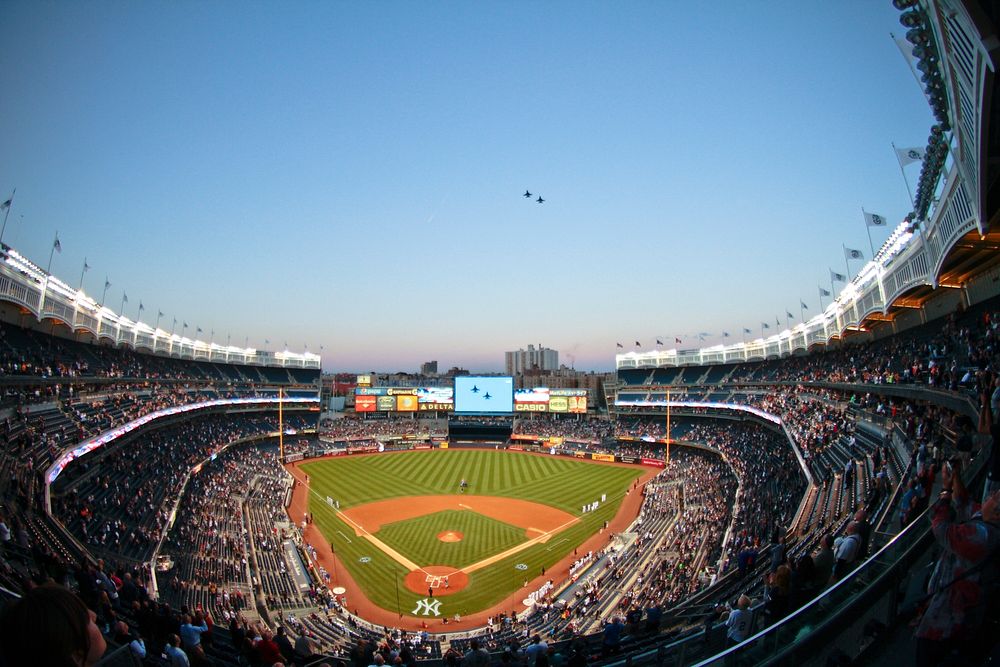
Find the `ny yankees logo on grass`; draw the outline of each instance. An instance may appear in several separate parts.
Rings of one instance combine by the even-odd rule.
[[[416,601],[416,608],[410,613],[413,615],[418,615],[423,609],[423,616],[427,616],[431,615],[436,616],[440,616],[440,610],[441,600],[425,598]]]

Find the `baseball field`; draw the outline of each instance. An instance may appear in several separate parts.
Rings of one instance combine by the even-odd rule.
[[[323,459],[299,466],[309,478],[309,508],[315,524],[340,562],[368,600],[382,609],[406,616],[454,617],[485,610],[516,592],[530,593],[527,583],[571,553],[614,517],[624,497],[644,470],[637,466],[609,465],[564,458],[482,449],[457,450],[439,449]]]

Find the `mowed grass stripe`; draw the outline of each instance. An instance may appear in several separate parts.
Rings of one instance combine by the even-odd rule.
[[[404,569],[365,539],[356,537],[353,530],[322,501],[328,495],[340,501],[342,508],[399,496],[439,494],[457,495],[457,484],[464,475],[471,484],[470,494],[523,498],[562,509],[580,518],[546,543],[538,543],[501,562],[470,574],[469,587],[442,600],[442,614],[477,612],[497,602],[529,580],[571,552],[612,518],[631,483],[643,469],[601,465],[570,459],[491,450],[432,450],[332,458],[302,465],[311,480],[310,510],[315,514],[316,523],[371,600],[385,609],[395,610],[397,586],[402,613],[410,613],[424,596],[411,593],[403,586]],[[403,541],[414,545],[430,542],[429,546],[415,546],[419,550],[444,545],[426,531],[407,526]],[[503,543],[503,533],[488,529],[473,540],[495,545]],[[598,499],[605,492],[609,500],[596,511],[581,515],[580,506]],[[519,562],[528,565],[526,572],[513,569]],[[504,550],[496,546],[485,557]],[[518,529],[521,540],[525,539],[523,530]],[[370,559],[362,565],[360,558]]]

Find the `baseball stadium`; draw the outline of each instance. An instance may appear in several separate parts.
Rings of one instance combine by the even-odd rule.
[[[2,239],[0,254],[0,594],[7,608],[0,629],[0,665],[294,665],[301,667],[549,665],[977,665],[997,654],[1000,529],[1000,186],[1000,107],[995,75],[1000,59],[997,6],[975,0],[892,0],[932,116],[925,144],[899,153],[900,169],[919,170],[908,216],[896,222],[863,211],[866,226],[888,236],[868,257],[847,248],[847,276],[833,270],[821,312],[796,324],[763,315],[759,338],[749,329],[716,345],[666,340],[615,348],[612,372],[571,380],[523,372],[413,375],[329,371],[324,354],[219,342],[196,327],[111,304],[86,293],[73,277],[50,271],[59,236],[46,263]],[[19,201],[13,194],[0,209],[7,216]],[[56,631],[65,617],[80,626]]]

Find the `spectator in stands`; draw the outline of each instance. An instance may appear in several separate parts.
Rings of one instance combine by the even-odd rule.
[[[275,645],[277,644],[282,655],[286,661],[291,661],[294,656],[294,648],[285,631],[284,626],[278,626],[274,638]]]
[[[834,540],[833,536],[827,532],[820,540],[819,546],[813,558],[815,573],[815,579],[818,583],[820,587],[824,587],[831,578],[835,561],[835,555],[833,550]]]
[[[46,584],[26,591],[23,597],[7,606],[0,620],[0,654],[5,665],[49,665],[53,667],[88,667],[97,663],[106,650],[106,642],[97,625],[95,613],[88,609],[81,599],[67,589],[54,584]]]
[[[857,526],[857,533],[859,537],[858,559],[861,560],[867,557],[869,548],[869,544],[872,526],[868,520],[868,512],[863,508],[859,508],[855,514],[854,521]]]
[[[861,542],[861,539],[858,533],[858,526],[857,522],[853,521],[846,526],[845,535],[839,538],[835,542],[835,560],[831,582],[832,583],[840,579],[848,572],[850,568],[858,559],[858,555]]]
[[[604,628],[602,646],[602,652],[604,656],[616,654],[619,650],[622,632],[624,631],[624,625],[620,617],[614,617],[611,621],[606,624]]]
[[[190,662],[185,652],[180,647],[181,642],[180,637],[176,634],[171,634],[165,648],[165,652],[170,662],[171,667],[190,667]]]
[[[304,632],[301,632],[295,641],[293,649],[293,656],[294,660],[300,663],[307,663],[311,657],[318,652],[318,647],[315,641]]]
[[[207,624],[204,619],[200,619],[200,624],[195,624],[190,614],[183,615],[183,622],[180,626],[179,631],[184,650],[189,656],[193,658],[196,664],[200,664],[203,660],[204,656],[204,651],[201,645],[202,634],[207,633],[209,629]]]
[[[258,634],[253,643],[254,648],[259,664],[270,666],[284,661],[279,646],[275,641],[270,630],[262,625],[257,628]]]
[[[485,649],[481,647],[478,639],[473,638],[470,643],[470,648],[463,657],[461,663],[462,667],[488,667],[490,663],[490,658],[489,654]]]
[[[113,638],[115,643],[122,645],[128,645],[131,653],[136,657],[137,661],[141,661],[146,655],[146,650],[145,643],[141,636],[134,632],[130,631],[128,624],[123,621],[117,621],[113,626],[114,634]]]
[[[752,615],[749,609],[751,601],[749,597],[745,595],[741,595],[737,602],[736,608],[731,610],[728,618],[726,622],[727,630],[727,638],[731,647],[746,640],[749,635],[751,628]]]
[[[975,514],[971,499],[959,476],[947,466],[942,471],[942,490],[931,514],[932,529],[936,542],[943,552],[936,566],[929,585],[932,596],[916,630],[918,667],[942,664],[953,651],[960,655],[955,664],[981,664],[983,650],[991,647],[996,638],[991,632],[984,636],[979,631],[990,603],[994,603],[1000,576],[996,555],[1000,550],[1000,492],[994,492],[983,505],[980,512]]]

